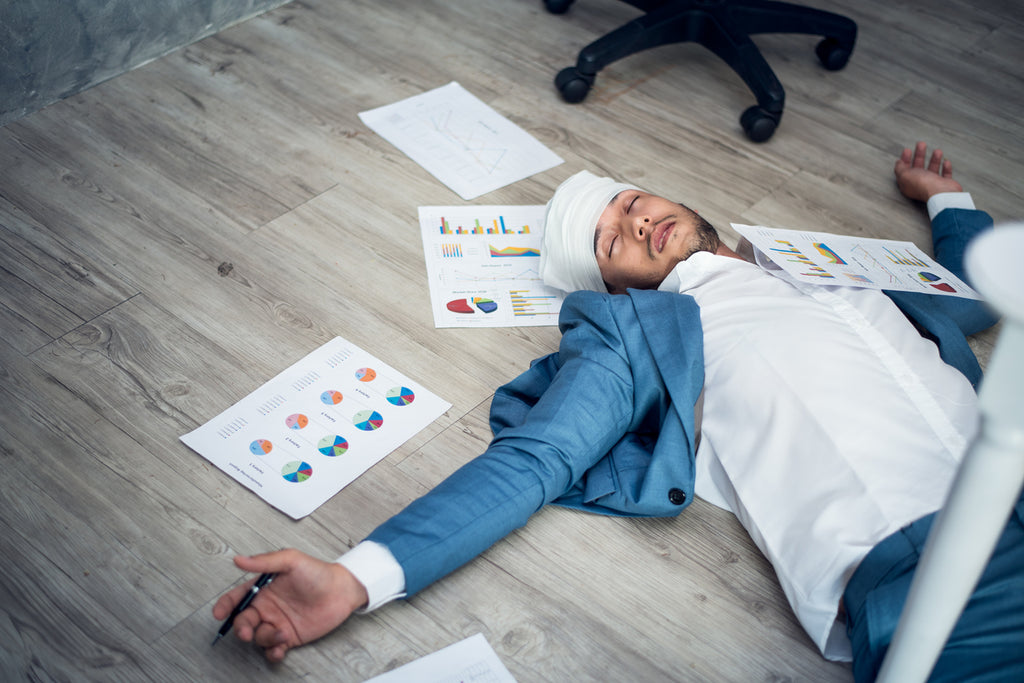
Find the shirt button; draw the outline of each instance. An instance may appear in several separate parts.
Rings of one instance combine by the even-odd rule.
[[[672,488],[668,493],[669,502],[675,505],[681,505],[685,503],[687,497],[685,492],[678,488]]]

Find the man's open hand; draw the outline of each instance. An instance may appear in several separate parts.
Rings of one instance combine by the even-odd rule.
[[[942,149],[935,149],[926,166],[927,146],[925,142],[918,142],[913,150],[905,148],[896,162],[894,170],[898,188],[908,198],[926,202],[932,195],[944,192],[963,192],[962,186],[952,176],[952,165],[949,159],[944,159]]]
[[[356,610],[367,603],[366,589],[340,564],[321,561],[292,548],[254,556],[235,556],[234,563],[242,570],[254,573],[276,573],[274,580],[257,594],[250,606],[239,614],[234,623],[234,631],[241,640],[254,643],[264,649],[266,658],[272,662],[281,662],[289,650],[322,637],[344,622]],[[254,583],[250,581],[221,595],[213,608],[213,617],[224,621]]]

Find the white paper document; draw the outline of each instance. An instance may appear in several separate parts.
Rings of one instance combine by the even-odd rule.
[[[436,327],[499,327],[556,325],[563,298],[562,293],[543,284],[539,272],[541,238],[545,213],[545,205],[521,206],[435,206],[419,207],[419,218],[433,312]]]
[[[364,683],[407,683],[413,681],[417,683],[515,683],[515,680],[503,664],[482,634],[478,634],[369,680]]]
[[[305,517],[397,447],[442,415],[451,405],[355,345],[337,337],[293,365],[206,424],[180,438],[187,445],[276,508],[295,519]]]
[[[464,199],[469,200],[560,164],[564,161],[529,134],[464,89],[456,81],[447,85],[398,102],[360,113],[359,117],[367,126],[390,142]]]
[[[936,294],[974,299],[982,298],[973,289],[910,242],[877,239],[733,224],[734,229],[749,240],[756,249],[798,280],[820,285],[838,285]]]

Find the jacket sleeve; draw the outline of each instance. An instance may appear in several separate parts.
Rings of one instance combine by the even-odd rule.
[[[935,295],[922,293],[884,290],[901,310],[937,343],[942,360],[961,371],[976,388],[982,379],[982,371],[974,354],[966,340],[967,336],[984,330],[998,322],[998,317],[981,301],[959,297]],[[959,278],[970,284],[963,267],[964,251],[970,240],[981,232],[992,227],[993,222],[989,214],[979,210],[948,208],[936,215],[932,222],[933,251],[937,261]]]
[[[521,425],[502,429],[485,452],[456,471],[432,490],[376,529],[367,539],[386,545],[405,572],[407,596],[413,594],[472,559],[524,523],[535,512],[564,493],[623,436],[631,422],[633,391],[630,369],[606,296],[583,292],[566,299],[560,319],[563,336],[557,360],[557,371]]]
[[[979,210],[957,209],[949,208],[936,215],[932,222],[933,247],[936,260],[962,280],[970,284],[970,279],[964,269],[963,259],[967,244],[977,235],[993,226],[993,220],[989,214]],[[939,304],[945,308],[946,314],[950,316],[965,335],[975,334],[995,324],[999,318],[980,301],[953,297],[936,297],[942,300]]]

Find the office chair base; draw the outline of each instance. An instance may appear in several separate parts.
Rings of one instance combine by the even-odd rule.
[[[832,13],[775,0],[624,0],[647,13],[591,43],[580,51],[576,66],[562,69],[555,78],[555,85],[565,102],[578,103],[584,100],[593,86],[598,72],[610,63],[641,51],[672,43],[695,42],[707,48],[729,65],[752,91],[758,103],[744,112],[739,121],[748,138],[755,142],[763,142],[772,137],[780,122],[785,100],[784,88],[752,40],[751,35],[761,33],[799,33],[823,36],[814,51],[825,69],[833,71],[844,68],[849,60],[856,40],[857,26],[851,19]],[[574,0],[543,0],[549,12],[561,14],[568,9]]]

